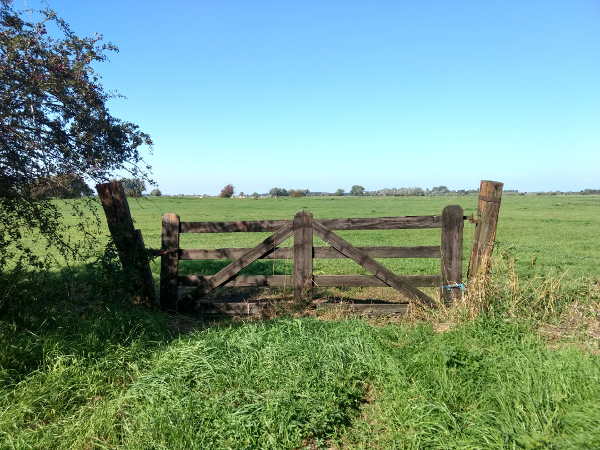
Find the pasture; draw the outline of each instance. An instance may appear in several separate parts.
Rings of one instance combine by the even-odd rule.
[[[491,282],[482,292],[487,306],[473,314],[473,298],[446,310],[389,320],[350,317],[342,311],[334,313],[286,314],[270,319],[203,321],[187,317],[174,317],[128,304],[121,293],[110,289],[118,280],[75,267],[30,277],[23,283],[3,284],[3,299],[10,299],[0,310],[0,448],[155,449],[240,449],[395,448],[588,449],[600,447],[600,196],[504,196],[502,202]],[[439,214],[446,204],[460,204],[467,215],[476,212],[477,197],[457,197],[218,199],[167,197],[129,201],[131,212],[148,248],[160,248],[161,215],[173,211],[188,221],[290,219],[301,208],[312,212],[316,218],[366,217]],[[439,242],[439,229],[344,232],[342,237],[359,245],[434,245]],[[186,236],[188,248],[248,247],[267,237],[262,232]],[[438,273],[438,260],[380,260],[401,274]],[[315,273],[360,273],[350,261],[316,260]],[[291,273],[287,262],[259,261],[246,270],[255,273]],[[194,261],[185,269],[190,273],[212,273],[219,268]],[[465,271],[474,227],[465,222]],[[381,291],[353,288],[364,296],[386,295]],[[157,278],[160,264],[153,262],[152,270]]]
[[[562,275],[569,278],[600,277],[600,196],[508,196],[502,198],[496,241],[496,253],[514,259],[516,274],[522,277],[544,277]],[[298,210],[304,209],[313,213],[315,218],[380,217],[441,214],[443,207],[450,204],[459,204],[467,215],[477,212],[477,196],[441,197],[311,197],[295,198],[237,199],[166,197],[135,199],[129,201],[136,228],[141,228],[147,248],[160,248],[161,216],[167,212],[178,213],[183,221],[198,221],[291,219]],[[396,230],[339,232],[346,239],[355,245],[439,245],[439,230]],[[185,248],[252,247],[267,236],[261,233],[230,233],[182,235],[182,244]],[[402,274],[425,274],[439,272],[439,261],[426,259],[382,260],[383,264]],[[340,260],[316,260],[315,271],[326,273],[363,273],[352,262]],[[464,239],[465,275],[475,226],[465,222]],[[215,267],[203,267],[203,262],[185,262],[190,273],[208,274]],[[290,264],[269,262],[269,270],[280,274],[291,273]],[[325,245],[316,238],[315,245]],[[158,263],[153,270],[158,275]]]

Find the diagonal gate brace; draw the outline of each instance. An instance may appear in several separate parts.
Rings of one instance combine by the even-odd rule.
[[[293,232],[293,227],[284,226],[255,247],[250,249],[237,259],[189,293],[178,302],[178,307],[181,309],[191,306],[196,301],[214,289],[223,285],[229,281],[250,264],[275,249],[275,247],[291,236]]]
[[[340,237],[324,226],[316,221],[313,224],[313,230],[314,234],[337,250],[363,267],[389,286],[394,288],[409,298],[429,307],[435,308],[436,304],[435,300],[412,285],[412,284],[383,266],[372,258]]]

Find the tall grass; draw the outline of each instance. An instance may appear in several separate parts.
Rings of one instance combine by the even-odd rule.
[[[391,324],[375,326],[365,319],[326,321],[308,317],[210,326],[175,338],[165,316],[129,308],[115,310],[105,309],[77,318],[52,317],[35,330],[13,328],[10,341],[1,340],[3,374],[0,395],[0,444],[4,448],[162,448],[166,449],[233,448],[424,448],[592,448],[600,444],[600,356],[571,347],[553,350],[528,323],[485,315],[458,325],[447,333],[435,333],[431,325]],[[17,362],[23,355],[28,362],[24,367]]]

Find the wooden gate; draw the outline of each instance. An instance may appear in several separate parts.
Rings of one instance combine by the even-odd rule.
[[[182,311],[193,307],[197,301],[217,287],[268,286],[274,287],[293,286],[295,300],[311,301],[313,286],[387,286],[396,289],[410,301],[434,308],[438,302],[417,287],[439,287],[441,300],[449,300],[459,294],[462,280],[463,223],[466,218],[461,207],[455,204],[444,208],[441,216],[418,216],[342,219],[322,219],[314,220],[312,214],[306,211],[299,211],[291,223],[283,220],[223,222],[181,222],[177,214],[169,213],[164,215],[162,221],[161,274],[160,300],[161,309],[168,311]],[[333,232],[340,230],[377,230],[422,229],[441,228],[441,246],[400,247],[356,247]],[[274,232],[254,248],[195,249],[181,249],[179,243],[180,233]],[[397,275],[372,258],[441,258],[441,273],[437,275]],[[350,258],[373,275],[313,275],[313,258]],[[291,277],[287,275],[266,275],[238,276],[239,272],[258,259],[293,259],[293,273]],[[179,260],[206,260],[235,259],[214,276],[179,276]],[[230,305],[219,308],[213,304],[197,303],[209,312],[257,312],[248,305],[245,311]],[[279,244],[294,235],[294,247],[277,248]],[[325,241],[329,246],[313,247],[313,234]],[[192,291],[179,297],[179,287],[193,287]]]

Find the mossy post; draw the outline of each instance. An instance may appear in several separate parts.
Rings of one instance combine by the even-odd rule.
[[[133,271],[135,275],[132,296],[137,297],[142,297],[154,305],[157,303],[158,299],[141,231],[135,229],[126,197],[121,183],[117,181],[95,185],[107,220],[108,227],[118,252],[119,258],[124,269]]]
[[[499,182],[483,180],[481,181],[477,214],[477,219],[467,277],[469,281],[481,274],[487,275],[490,267],[492,253],[495,239],[503,186],[503,183]]]

